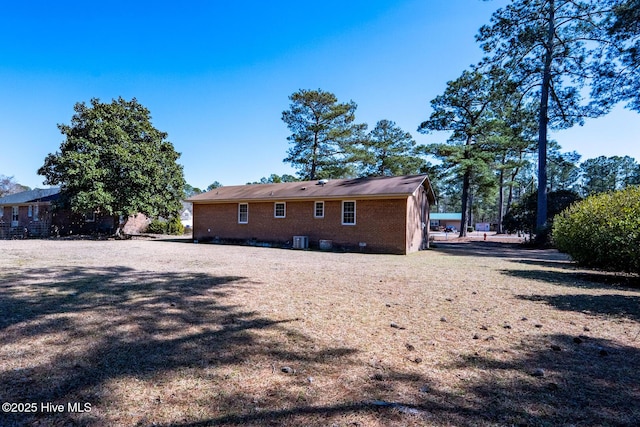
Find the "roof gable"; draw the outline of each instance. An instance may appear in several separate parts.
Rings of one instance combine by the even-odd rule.
[[[374,177],[313,181],[308,181],[272,184],[255,184],[249,185],[220,187],[205,193],[189,198],[188,201],[194,203],[246,201],[272,200],[311,199],[347,198],[386,197],[399,197],[412,195],[420,186],[425,186],[431,200],[434,195],[427,177],[425,174],[390,177]]]
[[[13,194],[0,198],[0,205],[6,205],[11,204],[11,205],[28,203],[33,202],[48,202],[57,199],[60,192],[60,187],[52,187],[50,188],[29,190]]]

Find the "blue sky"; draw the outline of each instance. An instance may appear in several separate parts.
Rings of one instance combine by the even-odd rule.
[[[445,141],[447,134],[421,136],[415,129],[430,115],[429,100],[442,93],[447,83],[482,56],[474,37],[480,25],[488,23],[492,12],[507,1],[455,0],[371,0],[306,2],[298,1],[115,1],[114,2],[60,1],[4,2],[0,18],[0,174],[11,176],[24,185],[42,187],[43,178],[36,173],[48,153],[57,151],[63,138],[55,125],[70,122],[74,104],[96,97],[107,103],[120,96],[129,99],[134,97],[151,111],[154,126],[165,133],[180,153],[187,183],[202,188],[217,180],[225,185],[243,184],[272,174],[295,173],[282,159],[286,156],[288,130],[280,117],[289,106],[289,95],[300,89],[319,89],[335,93],[339,100],[357,102],[356,118],[373,128],[379,119],[393,120],[420,143]],[[587,122],[586,126],[551,134],[566,151],[577,150],[585,159],[602,155],[630,155],[640,161],[640,114],[618,108],[607,117]]]

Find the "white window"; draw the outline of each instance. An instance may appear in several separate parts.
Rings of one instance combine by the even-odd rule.
[[[18,226],[19,222],[19,206],[12,206],[12,221],[11,225],[14,227]]]
[[[35,221],[39,221],[39,205],[35,205],[33,209],[33,220]]]
[[[342,225],[356,225],[356,201],[342,201]]]
[[[277,218],[285,218],[286,216],[286,203],[284,202],[278,202],[274,203],[274,217]]]
[[[28,216],[30,219],[33,215],[33,207],[34,206],[30,205],[28,207]]]
[[[324,202],[322,201],[316,201],[314,204],[314,217],[317,218],[323,218],[324,216]]]
[[[238,206],[238,222],[242,224],[244,224],[248,223],[248,204],[246,203],[240,203]]]
[[[96,215],[94,211],[92,210],[87,210],[83,215],[85,223],[86,222],[95,222],[96,220]]]

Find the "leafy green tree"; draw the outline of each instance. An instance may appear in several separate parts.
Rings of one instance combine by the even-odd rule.
[[[290,164],[298,170],[298,175],[304,180],[314,180],[318,178],[342,177],[348,173],[347,160],[354,144],[361,139],[367,125],[355,123],[355,111],[357,106],[353,101],[339,104],[335,94],[319,90],[300,90],[289,97],[291,102],[289,110],[282,112],[282,119],[287,125],[292,134],[287,138],[292,145],[287,152],[288,156],[283,161]]]
[[[613,14],[610,26],[607,33],[612,39],[606,63],[610,66],[604,68],[597,82],[600,90],[606,92],[612,87],[618,89],[620,97],[628,102],[628,107],[640,113],[640,0],[614,0]],[[622,73],[614,68],[618,61],[623,65]]]
[[[296,182],[300,180],[292,175],[287,174],[283,174],[282,176],[276,174],[272,174],[268,177],[263,177],[258,181],[252,182],[248,182],[249,185],[256,184],[284,183],[285,182]]]
[[[453,174],[442,165],[438,165],[427,175],[431,181],[437,200],[437,204],[433,206],[435,212],[461,212],[461,182],[457,176]]]
[[[416,174],[424,162],[421,158],[417,156],[415,151],[416,143],[410,133],[404,131],[391,120],[380,120],[376,125],[361,142],[355,152],[354,161],[358,163],[359,175],[364,176],[390,176]]]
[[[500,85],[493,90],[490,110],[494,123],[490,134],[487,140],[489,147],[496,155],[495,161],[496,179],[498,184],[497,223],[497,233],[503,233],[502,220],[505,212],[509,211],[513,198],[513,193],[516,179],[522,168],[530,164],[529,157],[535,149],[535,111],[530,104],[522,103],[522,97],[509,85]],[[505,188],[507,192],[505,202]]]
[[[511,200],[507,203],[505,212],[508,212],[514,204],[519,202],[530,193],[535,192],[536,186],[536,176],[534,162],[528,162],[519,169],[517,174],[513,177],[512,184],[513,193],[509,193]]]
[[[468,221],[468,213],[469,197],[472,181],[480,176],[493,175],[489,166],[493,160],[493,154],[487,151],[483,139],[489,132],[491,128],[489,109],[491,97],[491,86],[489,80],[477,70],[464,71],[460,77],[453,81],[448,82],[445,92],[431,101],[432,113],[428,119],[419,126],[418,131],[422,133],[429,133],[435,131],[447,131],[451,133],[446,143],[432,144],[425,147],[425,153],[430,153],[442,160],[443,166],[453,171],[456,176],[461,180],[461,204],[462,216],[460,237],[466,236],[466,225]]]
[[[185,182],[184,189],[184,194],[183,198],[186,199],[193,196],[200,194],[203,192],[200,188],[191,186],[190,184],[186,183]]]
[[[548,182],[547,188],[549,192],[561,189],[572,190],[577,190],[578,182],[580,178],[580,170],[578,164],[581,157],[576,151],[568,152],[560,152],[561,147],[554,141],[549,141],[549,151],[547,168]]]
[[[434,164],[426,160],[420,168],[419,173],[426,174],[433,189],[436,197],[437,203],[431,206],[433,212],[460,212],[460,189],[459,180],[454,177],[447,168],[440,164]]]
[[[473,227],[477,222],[495,222],[498,215],[496,202],[498,195],[499,188],[496,184],[495,177],[491,174],[477,176],[482,179],[473,183],[470,194],[469,213],[469,227]]]
[[[622,157],[618,156],[607,157],[603,155],[599,157],[585,160],[580,167],[583,183],[583,194],[588,195],[617,190],[625,188],[631,185],[640,184],[638,180],[638,165],[633,157],[627,156]]]
[[[206,191],[210,191],[214,189],[219,188],[223,186],[220,182],[216,181],[215,181],[207,187]]]
[[[536,192],[529,194],[518,203],[514,205],[504,218],[504,226],[507,231],[511,232],[526,233],[531,234],[536,233],[536,240],[541,244],[548,244],[549,233],[539,233],[536,226],[537,204],[538,200]],[[549,205],[546,221],[553,222],[553,218],[568,207],[577,201],[581,200],[579,194],[570,190],[557,190],[549,193],[548,201]]]
[[[601,55],[603,48],[603,32],[611,12],[611,1],[595,0],[513,0],[508,6],[499,9],[493,14],[490,25],[482,26],[477,37],[487,55],[482,63],[506,70],[510,78],[518,83],[519,90],[538,105],[538,180],[537,227],[541,229],[545,226],[547,205],[547,128],[557,129],[566,128],[582,123],[585,117],[596,117],[605,113],[617,99],[615,94],[601,87],[591,93],[606,102],[597,103],[585,102],[582,97],[583,88],[591,85],[607,62]]]
[[[152,124],[149,110],[137,102],[135,98],[130,101],[119,98],[109,103],[103,103],[94,98],[88,106],[84,102],[75,104],[71,125],[59,124],[58,128],[65,137],[58,152],[48,155],[38,173],[44,176],[48,185],[60,185],[63,199],[75,213],[90,210],[113,216],[116,221],[119,216],[126,218],[139,212],[153,218],[160,217],[171,218],[179,213],[185,183],[182,168],[177,162],[180,155],[166,138],[167,134],[156,129]],[[116,233],[121,235],[121,228]]]

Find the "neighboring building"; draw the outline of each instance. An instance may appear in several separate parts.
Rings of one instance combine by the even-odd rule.
[[[35,236],[48,236],[52,223],[52,201],[57,200],[60,190],[59,188],[54,187],[52,188],[30,190],[13,194],[0,198],[0,238],[26,237],[30,235]]]
[[[430,205],[434,203],[435,197],[426,174],[414,176],[379,177],[220,187],[211,191],[191,197],[188,201],[193,203],[193,239],[198,242],[227,242],[245,244],[265,243],[298,247],[332,248],[342,250],[405,254],[429,247],[428,229]]]
[[[110,234],[115,232],[117,224],[113,216],[103,215],[93,211],[88,211],[81,214],[62,209],[54,209],[54,205],[60,196],[60,188],[53,187],[45,189],[35,189],[10,195],[0,198],[0,239],[34,237],[47,237],[51,235],[93,234],[95,233]],[[127,222],[124,232],[128,234],[140,232],[142,227],[146,228],[148,222],[144,216],[140,215],[131,216]]]
[[[430,226],[432,230],[439,230],[444,229],[449,226],[450,227],[455,227],[456,230],[460,230],[461,228],[462,213],[430,213]]]
[[[182,200],[182,208],[180,212],[180,219],[183,226],[187,229],[191,229],[193,226],[193,211],[192,204],[188,202]]]

